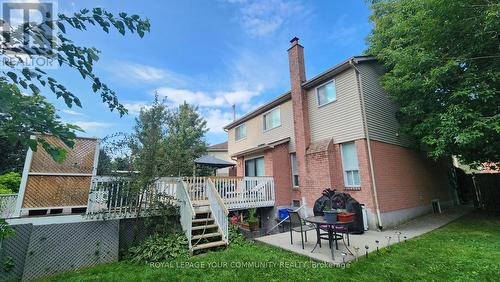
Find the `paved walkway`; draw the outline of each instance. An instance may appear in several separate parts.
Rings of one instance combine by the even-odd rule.
[[[322,240],[322,248],[317,247],[313,253],[310,252],[314,247],[316,243],[316,230],[308,231],[308,242],[305,242],[305,248],[302,249],[300,233],[294,232],[293,237],[293,246],[290,242],[290,233],[287,232],[256,238],[257,241],[291,251],[298,254],[307,256],[315,260],[339,264],[343,262],[343,258],[347,262],[355,259],[355,257],[365,255],[365,246],[368,246],[368,252],[376,251],[377,245],[375,241],[378,240],[380,249],[388,245],[390,235],[390,245],[398,243],[398,232],[401,232],[400,237],[401,242],[406,239],[410,239],[424,234],[442,226],[458,218],[471,211],[471,209],[463,206],[448,209],[441,214],[430,214],[417,218],[399,226],[381,232],[369,230],[362,234],[358,235],[354,234],[350,235],[350,244],[349,248],[354,255],[349,254],[343,242],[339,240],[339,250],[334,249],[334,260],[332,260],[331,252],[328,246],[327,240]],[[346,254],[342,256],[342,252]]]

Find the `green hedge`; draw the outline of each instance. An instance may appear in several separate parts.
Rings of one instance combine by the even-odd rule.
[[[2,175],[0,175],[0,194],[5,194],[18,193],[21,179],[21,175],[19,173],[15,172],[10,172]]]

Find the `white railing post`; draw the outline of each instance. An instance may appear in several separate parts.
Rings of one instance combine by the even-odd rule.
[[[190,252],[192,248],[192,219],[196,216],[195,211],[191,201],[190,196],[187,190],[187,183],[180,178],[177,183],[176,192],[177,199],[180,207],[180,219],[182,228],[187,238],[189,246]]]
[[[222,199],[219,194],[215,188],[214,182],[210,178],[206,182],[206,192],[209,202],[210,209],[215,221],[219,228],[220,233],[221,231],[223,241],[227,244],[229,243],[228,236],[228,225],[229,227],[228,215],[229,213]]]

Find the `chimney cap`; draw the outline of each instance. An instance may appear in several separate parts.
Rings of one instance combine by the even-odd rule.
[[[293,43],[298,43],[299,39],[299,38],[295,36],[296,37],[293,37],[290,41],[290,43],[295,44]]]

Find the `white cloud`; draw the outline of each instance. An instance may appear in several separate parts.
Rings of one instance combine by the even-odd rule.
[[[161,87],[155,91],[160,96],[165,97],[168,103],[175,105],[182,104],[185,100],[185,102],[203,107],[229,107],[234,104],[244,104],[249,102],[254,97],[259,95],[260,91],[242,90],[235,90],[211,92],[195,91],[187,89],[177,89],[166,87]]]
[[[83,121],[74,121],[76,122],[71,122],[71,123],[76,125],[83,129],[83,130],[88,131],[99,129],[108,128],[112,126],[114,124],[103,122]]]
[[[232,121],[233,116],[231,112],[223,112],[219,109],[210,109],[203,114],[207,122],[207,128],[208,126],[210,132],[215,133],[222,133],[224,132],[223,127],[224,126],[228,124]]]
[[[84,114],[80,112],[78,112],[68,109],[63,109],[62,112],[68,115],[75,116],[83,116]]]
[[[130,83],[152,83],[159,82],[167,84],[182,85],[186,79],[182,76],[168,70],[151,66],[141,64],[131,63],[118,63],[109,68],[109,69],[117,79]]]
[[[123,106],[127,109],[129,114],[133,115],[137,115],[139,114],[141,109],[147,109],[151,107],[151,103],[146,102],[142,101],[131,101],[123,104]]]
[[[270,0],[258,0],[254,1],[234,0],[228,0],[227,2],[231,4],[235,4],[239,5],[239,14],[237,19],[250,35],[258,37],[267,36],[272,34],[283,26],[287,21],[304,12],[305,8],[300,1]]]

